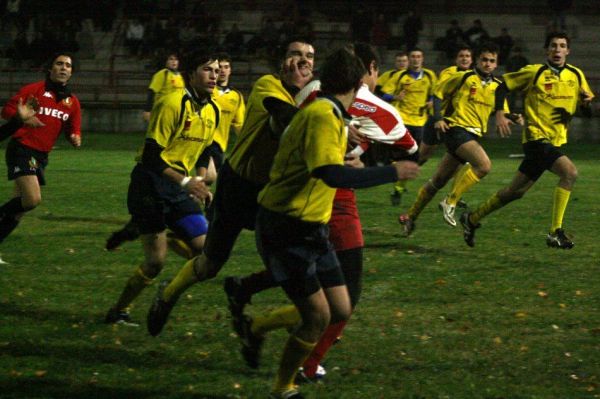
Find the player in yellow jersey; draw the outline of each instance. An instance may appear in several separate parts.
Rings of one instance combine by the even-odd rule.
[[[423,139],[419,147],[419,164],[422,165],[428,161],[439,144],[443,142],[441,137],[438,133],[434,126],[434,121],[432,117],[430,117],[426,124],[423,135]],[[455,61],[455,65],[443,69],[439,74],[436,86],[438,86],[447,79],[456,73],[471,69],[472,61],[473,63],[472,49],[466,46],[462,46],[457,50]],[[442,115],[443,115],[447,105],[446,103],[442,105]]]
[[[119,298],[106,314],[105,323],[133,324],[127,310],[130,304],[160,272],[164,265],[167,249],[167,240],[165,229],[169,228],[188,240],[190,247],[198,253],[202,249],[208,225],[197,200],[210,198],[210,192],[202,179],[190,176],[195,168],[200,155],[212,142],[219,118],[219,107],[210,99],[215,86],[218,73],[218,62],[216,56],[211,56],[207,51],[188,55],[185,67],[186,89],[162,97],[154,106],[141,154],[132,172],[128,193],[128,207],[134,223],[140,230],[145,259],[128,280]]]
[[[163,96],[175,91],[183,90],[185,86],[183,76],[178,72],[179,64],[179,55],[175,52],[168,54],[165,63],[165,67],[154,74],[149,85],[147,98],[143,113],[143,118],[147,123],[150,119],[150,115],[153,105]]]
[[[228,259],[239,235],[243,229],[253,230],[256,217],[258,193],[268,181],[268,176],[279,141],[279,136],[297,111],[294,98],[295,94],[313,78],[314,48],[306,39],[293,38],[285,47],[281,59],[281,68],[278,74],[267,74],[256,81],[248,99],[244,124],[233,149],[221,168],[217,180],[216,190],[212,205],[214,214],[209,229],[203,254],[187,262],[171,282],[161,286],[148,314],[148,330],[151,335],[158,335],[166,322],[169,314],[179,297],[187,288],[196,283],[214,278]]]
[[[488,173],[491,167],[491,163],[479,140],[487,131],[488,120],[494,107],[495,92],[501,81],[492,75],[497,66],[498,47],[492,42],[479,48],[475,69],[468,71],[456,73],[441,83],[436,89],[434,102],[436,125],[443,137],[447,150],[431,179],[420,188],[415,201],[406,214],[401,215],[399,220],[403,227],[404,235],[409,236],[414,229],[416,220],[426,205],[431,201],[438,191],[444,187],[460,165],[469,162],[472,167],[459,176],[449,195],[440,204],[445,221],[452,226],[456,225],[453,215],[456,205],[464,193]],[[449,102],[442,118],[441,105],[445,101]]]
[[[382,95],[382,88],[391,78],[399,72],[405,70],[408,66],[408,56],[406,52],[400,52],[395,55],[394,60],[394,68],[390,70],[384,72],[378,77],[375,89],[375,93],[380,96]]]
[[[222,165],[227,148],[231,131],[238,135],[244,122],[245,104],[242,93],[230,86],[229,82],[232,70],[232,61],[230,56],[225,53],[219,53],[219,75],[217,79],[217,85],[213,94],[215,102],[218,104],[221,110],[221,117],[219,127],[216,132],[213,144],[207,148],[204,155],[210,157],[217,173]]]
[[[433,92],[437,79],[434,71],[424,68],[424,52],[417,47],[408,52],[409,64],[407,69],[396,74],[382,87],[382,98],[395,106],[400,113],[406,126],[415,140],[420,145],[423,138],[424,127],[428,119],[429,111],[432,107]],[[395,185],[391,195],[392,205],[396,206],[400,204],[402,194],[406,191],[405,182],[399,181]],[[392,160],[406,159],[404,154],[397,154],[392,150]],[[419,154],[415,154],[407,159],[417,160]]]
[[[524,110],[527,123],[522,140],[525,157],[511,183],[500,190],[472,212],[462,214],[460,220],[464,230],[464,239],[469,246],[474,246],[475,230],[480,227],[480,220],[490,213],[523,196],[547,169],[559,177],[558,184],[554,192],[552,217],[550,230],[546,238],[547,246],[568,249],[574,246],[572,239],[565,233],[562,227],[563,218],[577,175],[577,169],[571,160],[559,150],[566,143],[569,123],[579,104],[588,108],[594,96],[582,71],[566,62],[567,57],[570,53],[570,39],[565,33],[557,32],[548,35],[544,45],[547,57],[546,63],[529,65],[516,72],[505,74],[503,83],[496,92],[496,110],[498,110],[509,91],[522,91],[524,95]],[[511,131],[510,127],[511,123],[500,111],[496,111],[496,121],[501,134],[508,135]]]
[[[327,325],[347,320],[351,312],[349,295],[333,246],[329,240],[327,224],[332,214],[332,205],[337,188],[369,187],[403,178],[415,178],[419,168],[414,162],[400,162],[389,166],[360,169],[343,166],[347,143],[346,123],[351,118],[346,110],[351,106],[361,85],[365,69],[360,59],[345,49],[332,52],[320,70],[321,95],[296,114],[282,136],[270,174],[270,180],[258,195],[259,207],[256,222],[257,247],[267,268],[297,308],[301,317],[300,323],[289,336],[283,352],[270,398],[303,398],[294,385],[296,373],[316,344]]]

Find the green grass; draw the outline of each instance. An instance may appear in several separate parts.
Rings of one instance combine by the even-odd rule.
[[[302,388],[309,398],[600,398],[600,285],[598,237],[598,154],[595,146],[579,142],[564,149],[578,165],[579,178],[566,215],[565,228],[575,236],[576,247],[570,251],[549,250],[545,244],[556,177],[546,173],[524,198],[487,217],[478,233],[475,249],[465,246],[459,229],[446,227],[434,201],[423,213],[412,238],[400,238],[397,214],[408,207],[419,185],[429,178],[438,160],[425,164],[420,178],[411,185],[400,209],[389,206],[389,186],[359,191],[359,202],[366,242],[363,297],[341,343],[326,358],[327,383]],[[272,333],[265,344],[263,366],[256,372],[245,367],[238,351],[240,345],[231,330],[221,283],[224,276],[252,272],[262,267],[249,232],[243,234],[229,263],[217,279],[191,288],[175,309],[170,323],[158,339],[150,337],[143,326],[138,329],[103,325],[102,318],[143,256],[138,242],[111,253],[102,250],[107,235],[128,219],[125,200],[132,161],[142,136],[89,134],[81,151],[70,150],[64,142],[51,153],[43,204],[30,214],[0,248],[9,265],[0,266],[0,398],[266,398],[285,339],[285,332]],[[482,201],[510,180],[519,162],[506,156],[521,151],[517,139],[486,141],[493,163],[493,172],[464,197],[471,206]],[[248,312],[260,312],[288,303],[279,289],[258,295]],[[143,322],[156,287],[149,288],[136,300],[131,316]],[[161,278],[171,277],[184,262],[171,253]],[[0,188],[1,198],[7,198],[12,187],[5,181]]]

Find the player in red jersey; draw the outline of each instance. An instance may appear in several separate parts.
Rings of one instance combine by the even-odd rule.
[[[30,84],[21,88],[18,93],[7,102],[2,111],[2,117],[7,120],[14,118],[18,111],[19,104],[35,99],[39,105],[38,114],[25,119],[22,126],[12,135],[6,150],[6,161],[9,180],[14,181],[15,186],[12,198],[0,207],[0,243],[17,227],[23,214],[37,207],[41,201],[41,186],[45,185],[44,170],[48,163],[48,155],[61,132],[65,133],[66,137],[75,148],[81,146],[81,113],[79,100],[71,93],[68,83],[73,73],[73,64],[72,57],[64,53],[59,53],[52,57],[47,67],[45,80]]]

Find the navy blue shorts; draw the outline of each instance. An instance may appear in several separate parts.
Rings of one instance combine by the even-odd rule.
[[[465,129],[461,127],[454,126],[444,133],[442,133],[447,152],[457,159],[462,163],[465,163],[466,161],[456,154],[457,149],[463,144],[472,141],[479,141],[480,137],[475,134],[469,132]]]
[[[257,211],[257,196],[263,185],[256,184],[241,177],[233,170],[226,160],[218,173],[215,194],[209,212],[213,214],[207,235],[204,250],[207,257],[220,263],[226,262],[240,233],[243,229],[254,230]]]
[[[423,138],[422,142],[430,146],[442,144],[443,140],[440,133],[435,129],[435,123],[433,118],[429,117],[424,127]]]
[[[168,227],[179,233],[178,221],[188,215],[197,214],[202,215],[202,209],[199,203],[190,197],[188,193],[178,184],[146,169],[138,163],[132,171],[127,200],[128,208],[134,222],[138,225],[141,234],[150,234],[162,232]]]
[[[559,149],[559,148],[549,143],[540,140],[523,143],[523,147],[525,158],[521,163],[518,170],[533,181],[537,181],[542,174],[547,170],[550,170],[554,162],[559,158],[564,155]]]
[[[305,298],[315,293],[321,288],[329,288],[346,284],[332,244],[328,239],[329,233],[328,226],[324,224],[307,222],[259,207],[257,218],[256,233],[257,248],[265,264],[272,275],[276,283],[280,284],[290,298]]]
[[[36,175],[40,186],[45,186],[45,180],[44,171],[48,163],[48,153],[39,151],[36,150],[23,145],[15,139],[11,139],[7,144],[5,160],[7,167],[8,180],[13,180],[21,176]]]

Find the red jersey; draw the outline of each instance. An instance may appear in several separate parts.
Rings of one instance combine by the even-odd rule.
[[[23,145],[36,150],[49,153],[62,130],[68,136],[73,134],[80,135],[81,117],[80,103],[77,98],[73,95],[60,101],[56,101],[56,94],[51,91],[47,91],[45,85],[45,80],[27,85],[22,87],[17,94],[8,101],[2,110],[2,117],[7,120],[15,116],[19,97],[25,103],[28,98],[34,97],[39,101],[40,109],[36,115],[39,120],[46,125],[42,127],[34,128],[25,125],[18,129],[12,136]]]

